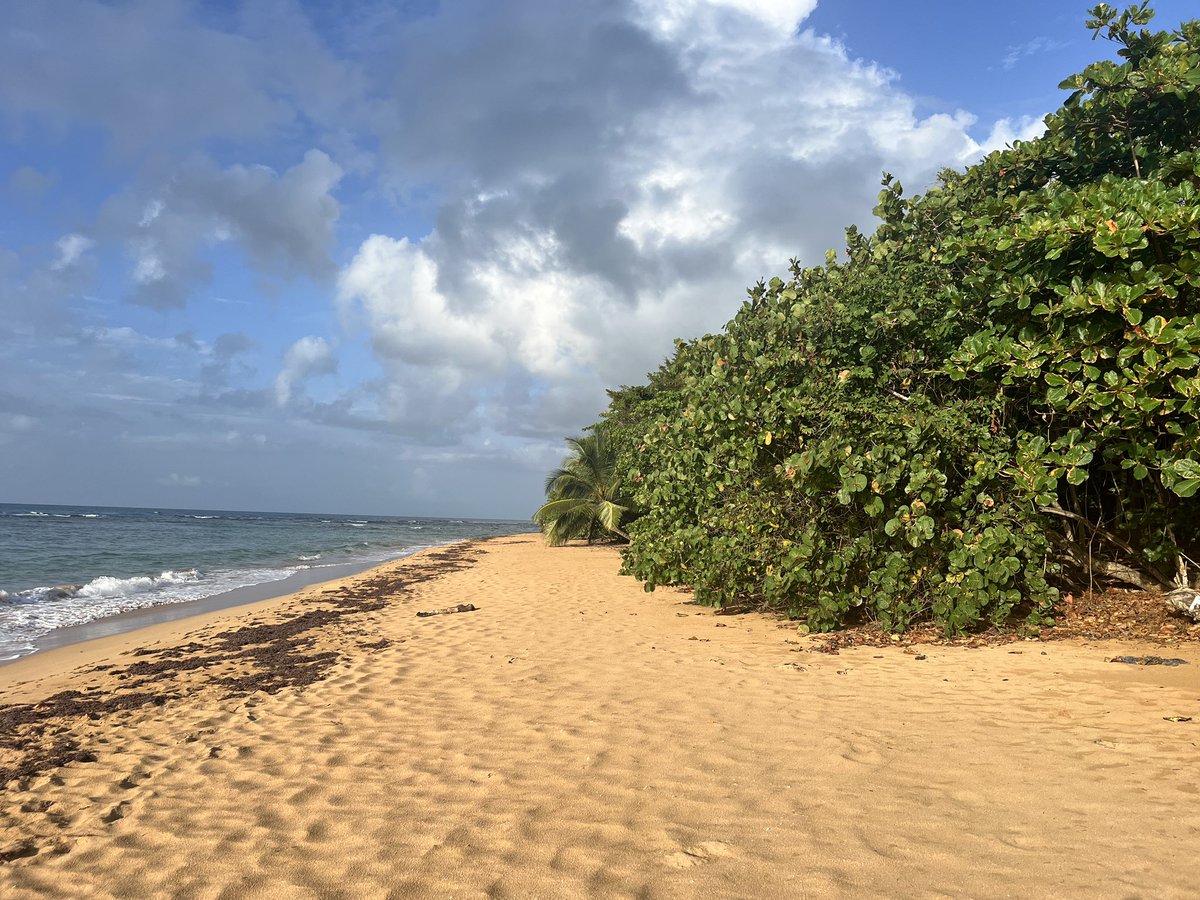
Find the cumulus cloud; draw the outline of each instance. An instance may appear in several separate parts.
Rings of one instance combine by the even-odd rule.
[[[1025,116],[1014,120],[1006,118],[996,121],[987,137],[978,146],[978,151],[975,155],[980,156],[1010,146],[1017,141],[1029,141],[1043,134],[1046,129],[1043,118]]]
[[[728,28],[731,15],[742,19],[736,25],[744,31],[748,20],[780,38],[787,38],[793,33],[801,21],[809,15],[817,5],[816,0],[637,0],[641,20],[656,31],[677,39],[692,40],[697,32],[706,32],[705,39],[712,39],[714,31],[723,26]]]
[[[561,437],[594,420],[609,386],[641,380],[683,338],[722,327],[758,278],[784,273],[791,257],[818,261],[851,222],[869,229],[880,172],[887,168],[919,192],[937,171],[1041,131],[1035,118],[979,123],[969,111],[920,106],[884,68],[851,58],[840,44],[805,25],[817,0],[450,0],[434,4],[302,4],[297,0],[217,4],[50,0],[13,4],[0,37],[0,129],[26,151],[2,185],[14,205],[53,210],[17,253],[0,246],[0,382],[0,415],[37,416],[38,429],[8,432],[16,442],[0,465],[20,485],[56,461],[29,438],[45,426],[71,438],[55,445],[99,447],[114,434],[128,435],[109,456],[113,485],[136,453],[140,472],[204,472],[206,490],[238,479],[199,455],[204,447],[239,448],[241,462],[271,458],[259,472],[301,474],[304,463],[333,448],[365,472],[404,459],[417,487],[447,502],[418,475],[461,481],[464,462],[480,467],[479,488],[496,491],[494,472],[525,473],[533,486],[561,454]],[[1011,50],[1012,64],[1050,46],[1033,42]],[[342,377],[310,395],[308,381],[339,370]],[[84,138],[99,145],[85,166],[74,149]],[[310,456],[270,456],[278,448],[304,444]],[[283,361],[265,357],[283,334]],[[195,301],[209,283],[221,296]]]
[[[721,327],[757,278],[784,272],[790,257],[817,260],[851,222],[867,227],[880,173],[886,168],[920,190],[942,166],[965,164],[997,145],[1034,131],[1036,122],[998,123],[983,143],[971,137],[976,118],[963,110],[918,116],[914,99],[896,87],[889,72],[850,58],[839,43],[801,28],[812,0],[684,0],[580,4],[564,15],[557,4],[531,0],[501,19],[479,4],[458,4],[398,35],[401,82],[421,78],[418,96],[400,94],[395,139],[385,143],[385,160],[395,181],[436,180],[441,199],[434,229],[421,239],[377,233],[364,241],[339,278],[338,302],[348,325],[365,327],[385,376],[380,410],[404,428],[428,423],[428,409],[402,400],[413,394],[444,396],[445,420],[485,422],[502,432],[547,439],[590,422],[603,402],[603,386],[637,380],[671,350],[671,339]]]
[[[323,337],[307,336],[295,342],[286,352],[281,370],[277,376],[274,385],[275,397],[278,405],[285,406],[294,398],[297,388],[308,379],[318,375],[335,373],[337,366],[336,359],[328,342]]]
[[[159,309],[184,306],[193,288],[211,278],[211,263],[200,255],[205,248],[231,241],[241,248],[253,270],[264,276],[286,279],[302,276],[320,279],[333,272],[331,249],[341,206],[333,194],[344,172],[325,152],[310,149],[299,163],[280,174],[265,166],[232,165],[221,169],[205,159],[194,159],[181,167],[164,183],[119,195],[108,202],[101,218],[101,231],[125,241],[130,259],[135,302]]]

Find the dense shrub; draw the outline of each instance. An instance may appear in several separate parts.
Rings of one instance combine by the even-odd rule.
[[[1019,612],[1035,622],[1048,611],[1057,585],[1108,578],[1146,586],[1185,583],[1197,575],[1200,471],[1200,202],[1200,22],[1171,33],[1140,30],[1152,14],[1142,6],[1120,14],[1101,5],[1088,25],[1117,45],[1120,62],[1102,61],[1063,83],[1072,93],[1039,138],[994,154],[963,172],[945,172],[926,195],[910,199],[886,176],[876,212],[883,222],[870,238],[849,230],[845,255],[757,286],[725,332],[678,344],[673,355],[646,385],[615,390],[604,420],[643,516],[631,525],[625,565],[647,585],[688,583],[706,603],[770,605],[825,629],[864,613],[892,630],[929,618],[956,632]]]

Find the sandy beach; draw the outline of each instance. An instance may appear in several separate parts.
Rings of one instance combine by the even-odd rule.
[[[995,897],[1194,897],[1200,816],[1200,657],[1193,644],[1169,649],[1102,642],[1022,642],[1000,647],[863,648],[832,655],[810,652],[794,626],[763,615],[718,615],[672,590],[649,594],[618,572],[618,553],[610,547],[546,548],[534,534],[437,549],[293,595],[38,654],[0,669],[0,768],[9,779],[0,810],[0,891],[4,897],[795,897],[912,896]],[[1189,665],[1142,667],[1109,663],[1117,654],[1182,656]],[[474,612],[418,617],[455,604],[474,604]]]

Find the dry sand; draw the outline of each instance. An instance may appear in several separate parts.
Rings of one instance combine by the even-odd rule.
[[[633,580],[617,576],[617,554],[608,548],[546,549],[534,535],[474,544],[471,560],[434,552],[288,598],[35,657],[0,669],[0,702],[25,703],[70,686],[84,690],[74,717],[46,720],[42,742],[96,757],[10,781],[0,813],[0,849],[29,854],[0,865],[0,896],[419,897],[1195,896],[1200,815],[1197,744],[1200,740],[1200,658],[1188,647],[1189,666],[1142,668],[1105,662],[1113,654],[1157,652],[1127,645],[1029,642],[992,649],[927,648],[923,660],[898,648],[856,650],[833,657],[804,651],[794,630],[762,616],[719,616],[670,591],[646,595]],[[417,618],[416,611],[473,602],[476,612]],[[134,693],[150,703],[111,709],[97,705]],[[252,622],[258,644],[229,636]],[[22,754],[0,750],[0,766]]]

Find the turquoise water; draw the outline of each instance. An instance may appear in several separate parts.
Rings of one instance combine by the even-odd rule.
[[[345,564],[367,566],[451,541],[532,531],[530,523],[509,521],[97,507],[0,505],[0,661],[32,653],[37,639],[61,627],[78,625],[131,610],[198,599],[242,587],[280,580],[303,570]]]

